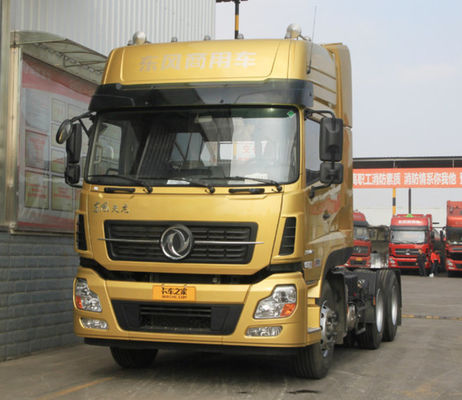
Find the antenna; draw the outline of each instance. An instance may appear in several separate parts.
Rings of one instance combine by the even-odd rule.
[[[317,10],[317,6],[315,5],[314,9],[313,24],[313,28],[312,33],[311,40],[310,57],[307,72],[308,75],[311,71],[312,58],[312,54],[315,30],[316,14]]]

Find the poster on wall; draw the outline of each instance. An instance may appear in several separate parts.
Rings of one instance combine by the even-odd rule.
[[[25,142],[25,150],[26,152],[25,157],[26,167],[34,168],[37,169],[46,170],[48,166],[48,153],[49,149],[48,136],[30,131],[26,129]]]
[[[74,215],[78,204],[79,190],[66,185],[64,181],[64,174],[66,153],[64,145],[58,145],[55,141],[56,131],[63,120],[85,112],[96,86],[89,82],[82,80],[24,54],[22,65],[20,109],[21,113],[20,117],[18,167],[18,204],[17,227],[21,230],[32,230],[42,232],[72,232],[74,228]],[[86,157],[86,145],[89,141],[84,134],[82,152],[83,163]]]

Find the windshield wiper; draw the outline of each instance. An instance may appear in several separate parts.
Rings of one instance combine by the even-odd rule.
[[[148,193],[152,193],[153,189],[150,185],[143,181],[138,179],[123,175],[108,175],[101,174],[97,175],[91,175],[86,178],[92,179],[90,178],[119,178],[135,185],[144,187]]]
[[[276,188],[279,193],[282,189],[282,187],[277,181],[269,179],[253,177],[233,176],[229,177],[225,177],[224,179],[233,180],[246,180],[250,179],[259,182],[272,185],[276,187]]]
[[[211,194],[213,194],[215,192],[215,188],[213,185],[209,184],[199,181],[193,180],[188,178],[180,177],[174,177],[170,178],[155,178],[158,179],[166,179],[174,181],[176,180],[183,181],[195,186],[204,187],[208,189]]]

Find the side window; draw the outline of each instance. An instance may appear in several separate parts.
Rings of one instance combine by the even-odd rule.
[[[122,130],[120,126],[111,124],[110,122],[106,122],[104,128],[100,130],[98,141],[94,149],[93,164],[94,171],[91,171],[91,174],[110,174],[119,172],[119,166],[120,150],[122,134]]]
[[[319,148],[320,126],[321,125],[317,122],[306,118],[305,125],[305,158],[306,180],[306,185],[311,184],[319,179],[320,173],[320,167],[321,161],[319,157]]]

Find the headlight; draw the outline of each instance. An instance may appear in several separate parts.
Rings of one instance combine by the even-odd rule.
[[[261,319],[278,318],[289,317],[295,311],[297,300],[297,291],[295,285],[282,285],[280,286],[276,286],[270,296],[259,301],[254,316],[255,319]]]
[[[89,289],[86,279],[77,278],[75,284],[75,303],[78,309],[95,312],[101,312],[102,309],[98,295]]]

